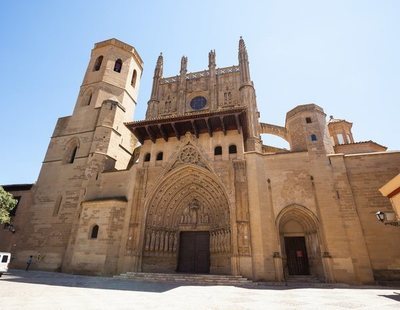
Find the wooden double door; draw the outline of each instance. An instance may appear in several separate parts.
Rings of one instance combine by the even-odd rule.
[[[210,273],[210,235],[208,231],[191,231],[187,232],[180,232],[180,243],[179,250],[178,267],[176,271],[186,273]]]
[[[306,248],[305,237],[284,237],[286,255],[287,259],[287,263],[289,275],[310,275],[309,267],[309,263]]]

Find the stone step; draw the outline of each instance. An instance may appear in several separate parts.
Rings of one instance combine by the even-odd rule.
[[[179,276],[198,277],[210,277],[214,278],[218,277],[237,278],[243,278],[242,276],[228,275],[208,274],[200,274],[180,273],[154,273],[136,272],[129,272],[125,273],[128,275],[145,276],[153,276],[151,277],[160,276]]]
[[[115,278],[124,279],[143,281],[149,282],[182,283],[188,284],[209,285],[223,285],[252,286],[256,286],[257,284],[241,276],[223,275],[197,274],[182,274],[178,273],[176,274],[154,273],[128,272],[120,275],[114,276]]]
[[[242,280],[246,278],[234,276],[216,276],[212,275],[208,276],[199,276],[195,275],[191,276],[190,275],[170,274],[153,274],[155,275],[149,274],[130,273],[126,273],[128,274],[124,274],[128,277],[143,278],[165,278],[167,277],[177,279],[191,279],[208,280],[206,279],[215,280],[221,279],[224,280]]]
[[[249,288],[262,288],[278,286],[301,287],[325,288],[340,287],[348,287],[348,285],[337,283],[327,283],[321,282],[316,276],[291,276],[284,282],[254,282],[242,276],[222,275],[198,274],[182,274],[178,273],[174,274],[156,273],[128,272],[124,274],[114,276],[114,278],[137,281],[141,281],[155,283],[169,283],[187,285],[216,285],[237,286]]]
[[[286,280],[286,282],[291,282],[308,283],[321,283],[320,279],[315,276],[309,275],[310,276],[304,275],[305,276],[301,275],[302,276],[289,276]]]

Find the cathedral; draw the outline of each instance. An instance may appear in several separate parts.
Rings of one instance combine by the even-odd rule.
[[[251,79],[247,49],[244,40],[240,37],[238,48],[238,65],[218,68],[214,49],[209,52],[207,69],[197,72],[187,72],[188,57],[182,57],[179,75],[163,77],[163,54],[157,58],[145,120],[132,120],[137,102],[144,62],[134,47],[116,39],[105,40],[94,45],[72,115],[58,119],[36,183],[32,185],[12,185],[4,187],[20,199],[12,221],[13,233],[6,229],[0,230],[0,249],[13,254],[12,268],[23,268],[29,255],[35,256],[33,268],[81,274],[116,275],[131,271],[151,273],[182,273],[240,275],[255,281],[283,282],[295,276],[308,276],[332,283],[366,284],[381,280],[400,279],[400,230],[393,225],[384,225],[375,218],[377,210],[393,210],[389,200],[379,192],[379,188],[400,173],[400,152],[387,151],[385,147],[373,141],[356,142],[352,136],[352,122],[327,116],[321,107],[312,103],[297,106],[287,112],[285,125],[263,123],[257,107],[255,87]],[[290,150],[262,144],[261,134],[275,135],[289,142]]]

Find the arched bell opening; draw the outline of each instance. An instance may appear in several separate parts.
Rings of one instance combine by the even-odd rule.
[[[142,270],[146,272],[175,272],[196,273],[231,274],[231,239],[230,216],[228,200],[224,190],[215,178],[208,170],[190,165],[185,166],[167,175],[158,186],[147,206],[142,259]]]
[[[306,276],[308,275],[317,277],[322,280],[325,280],[321,252],[321,240],[319,233],[318,220],[312,212],[303,206],[293,205],[283,209],[278,216],[277,220],[277,224],[279,232],[282,255],[284,273],[286,278],[296,276]]]

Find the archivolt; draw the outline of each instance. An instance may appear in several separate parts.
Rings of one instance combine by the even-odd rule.
[[[198,166],[188,164],[174,170],[166,175],[156,188],[147,206],[146,227],[151,228],[174,230],[184,221],[185,211],[187,214],[188,206],[195,201],[199,205],[199,224],[206,224],[212,230],[224,228],[229,228],[229,205],[227,197],[222,186],[215,177],[207,170]]]
[[[279,229],[279,231],[283,231],[283,228],[287,222],[293,220],[300,224],[303,228],[305,233],[310,233],[317,232],[318,228],[318,220],[314,213],[307,208],[303,206],[299,205],[290,205],[281,210],[276,219],[276,224]]]

